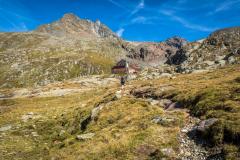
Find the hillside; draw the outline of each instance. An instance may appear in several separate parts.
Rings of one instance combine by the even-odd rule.
[[[179,72],[190,73],[197,70],[213,69],[228,64],[234,64],[239,63],[239,37],[240,28],[238,27],[225,29],[214,32],[209,37],[202,41],[196,42],[190,42],[180,37],[175,36],[162,42],[129,42],[120,38],[105,25],[98,20],[95,22],[88,20],[81,19],[73,14],[65,14],[62,18],[52,23],[40,26],[34,31],[18,33],[0,33],[0,87],[5,88],[35,86],[43,85],[58,81],[62,81],[78,77],[89,75],[110,74],[112,66],[118,61],[123,58],[129,62],[137,65],[144,69],[148,68],[158,70],[159,73],[174,73]]]
[[[236,65],[205,73],[178,75],[174,78],[164,78],[153,80],[137,80],[128,82],[123,97],[119,94],[118,80],[100,78],[90,79],[78,79],[62,83],[56,83],[43,87],[18,90],[1,90],[5,95],[5,99],[0,100],[1,107],[0,126],[0,157],[5,160],[18,158],[23,159],[119,159],[207,159],[239,159],[239,112],[240,89],[239,76],[240,65]]]
[[[122,40],[119,38],[109,29],[99,21],[95,22],[92,22],[88,20],[83,20],[72,14],[66,14],[59,20],[50,24],[40,26],[36,31],[21,33],[0,33],[0,87],[15,87],[43,85],[55,81],[60,81],[85,75],[100,74],[110,73],[111,66],[113,66],[115,62],[125,55],[125,51],[121,47]]]

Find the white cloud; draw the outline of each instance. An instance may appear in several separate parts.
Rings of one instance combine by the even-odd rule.
[[[124,28],[120,28],[116,33],[119,37],[123,37],[122,36],[125,30]]]
[[[146,23],[147,19],[146,17],[140,16],[138,17],[137,17],[131,20],[131,23],[142,23],[142,24]]]
[[[235,4],[240,3],[240,0],[228,0],[230,1],[226,1],[217,6],[214,11],[208,12],[208,15],[212,15],[222,11],[228,10]]]
[[[163,10],[159,12],[162,13],[164,15],[168,16],[173,20],[180,23],[181,24],[185,27],[191,29],[198,30],[204,32],[211,32],[217,29],[218,28],[212,28],[196,24],[194,24],[188,21],[181,17],[177,16],[175,16],[173,11],[167,10]]]
[[[108,0],[109,2],[116,6],[125,10],[128,10],[126,7],[117,2],[113,0]]]
[[[147,17],[143,16],[140,16],[133,18],[128,25],[135,24],[154,24],[154,21],[157,20],[162,19],[159,17],[153,16]]]
[[[144,0],[141,0],[138,4],[132,11],[130,14],[130,16],[134,15],[135,14],[145,7],[145,3]]]

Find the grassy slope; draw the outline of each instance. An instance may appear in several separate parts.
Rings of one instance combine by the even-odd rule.
[[[121,47],[121,42],[116,40],[106,39],[92,39],[88,40],[80,39],[65,39],[50,37],[47,35],[32,33],[0,33],[0,37],[2,40],[0,44],[0,87],[6,88],[17,87],[24,87],[47,84],[48,82],[60,81],[77,77],[84,75],[105,74],[109,74],[112,67],[118,58],[124,56],[124,52]]]
[[[8,106],[8,110],[3,110],[0,119],[0,126],[7,124],[12,124],[14,128],[10,131],[6,131],[6,135],[1,135],[0,148],[0,154],[2,159],[12,159],[16,158],[23,159],[35,159],[40,157],[47,159],[54,157],[61,159],[133,159],[133,157],[141,157],[146,156],[145,149],[138,149],[142,147],[156,149],[152,158],[162,156],[160,149],[170,147],[176,151],[178,150],[177,135],[180,125],[181,127],[186,116],[185,112],[172,112],[171,116],[176,118],[176,123],[162,126],[151,122],[151,119],[156,116],[170,116],[163,112],[162,108],[151,106],[146,102],[130,97],[125,97],[119,100],[115,99],[109,103],[106,103],[106,107],[102,111],[96,121],[91,121],[85,130],[81,129],[80,124],[89,116],[91,109],[101,102],[107,102],[114,97],[114,93],[118,89],[118,85],[111,88],[105,88],[79,95],[77,94],[63,97],[35,98],[18,99],[1,101],[1,106]],[[92,132],[96,134],[92,140],[82,141],[76,140],[76,134]],[[43,117],[30,120],[25,123],[21,121],[21,116],[29,112],[34,112]],[[36,132],[40,135],[37,137],[33,137],[32,132]],[[64,134],[60,135],[61,130],[66,130]]]
[[[163,156],[161,148],[173,148],[175,152],[178,152],[178,147],[177,137],[180,128],[185,123],[187,114],[182,111],[167,112],[157,106],[153,106],[146,102],[136,98],[129,96],[119,99],[113,99],[115,91],[119,89],[117,85],[110,88],[104,88],[82,94],[78,94],[61,97],[39,98],[27,98],[1,101],[1,108],[5,106],[0,115],[0,126],[8,124],[12,124],[14,128],[3,135],[1,134],[0,154],[2,159],[11,159],[15,158],[24,159],[35,159],[41,157],[47,159],[51,157],[55,157],[61,159],[131,159],[148,155],[148,149],[155,150],[154,155],[150,154],[148,158],[155,158]],[[207,73],[184,75],[180,75],[175,79],[170,79],[166,78],[157,80],[139,81],[132,81],[126,89],[139,88],[143,86],[150,86],[152,89],[151,94],[156,98],[164,97],[172,99],[181,103],[191,110],[192,114],[204,119],[211,117],[217,117],[221,121],[211,130],[205,136],[218,146],[224,144],[224,150],[227,158],[233,159],[239,151],[238,146],[239,139],[236,139],[239,134],[239,102],[240,98],[239,91],[240,86],[239,79],[240,66],[233,66],[227,68]],[[100,102],[104,102],[105,108],[101,111],[97,120],[89,123],[85,129],[81,128],[81,123],[89,117],[92,108],[96,107]],[[160,125],[150,122],[154,116],[171,117],[176,118],[176,123],[165,125]],[[29,112],[33,112],[43,116],[39,118],[31,120],[25,123],[21,121],[21,116]],[[76,135],[91,132],[96,134],[91,140],[81,141],[76,140]],[[158,89],[165,85],[169,85],[175,88],[171,91],[161,92]],[[36,132],[40,135],[34,138],[31,132]],[[67,131],[61,135],[61,130]]]
[[[192,114],[201,118],[201,119],[216,118],[220,119],[217,124],[216,124],[205,133],[204,137],[210,140],[213,145],[218,145],[222,146],[224,143],[224,149],[227,154],[226,156],[230,159],[235,157],[239,153],[240,135],[240,119],[239,121],[240,113],[240,65],[235,65],[208,73],[181,75],[174,79],[163,79],[159,80],[135,82],[139,85],[137,88],[141,86],[149,86],[149,83],[152,89],[150,93],[151,97],[160,98],[169,98],[175,101],[180,103],[183,107],[189,108]],[[175,88],[169,91],[163,92],[159,90],[164,83]]]

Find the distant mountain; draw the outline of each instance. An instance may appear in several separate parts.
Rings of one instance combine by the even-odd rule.
[[[138,60],[138,63],[141,63],[147,66],[157,66],[162,65],[167,63],[170,57],[174,56],[178,50],[182,48],[183,46],[187,45],[188,42],[184,39],[180,37],[173,37],[168,39],[164,42],[157,43],[151,42],[131,43],[132,42],[129,43],[124,47],[127,51],[128,52],[127,57],[134,60]]]
[[[230,28],[217,31],[210,35],[207,39],[197,42],[188,42],[184,39],[180,37],[176,37],[170,38],[163,42],[131,42],[125,41],[119,37],[105,25],[99,21],[93,22],[89,20],[81,19],[73,14],[65,14],[62,18],[52,23],[43,25],[39,27],[34,31],[17,33],[0,33],[0,87],[19,87],[26,86],[41,85],[56,81],[61,81],[80,76],[96,74],[109,74],[113,65],[121,59],[125,59],[131,63],[137,64],[141,67],[151,67],[161,69],[162,72],[166,72],[165,66],[169,72],[191,72],[196,69],[206,69],[215,68],[227,64],[239,63],[240,45],[240,27]]]
[[[66,14],[59,20],[50,24],[43,25],[39,27],[36,31],[36,32],[47,33],[56,36],[74,36],[84,38],[88,38],[86,39],[99,37],[102,38],[114,38],[119,39],[119,37],[106,26],[103,24],[98,20],[95,22],[93,22],[89,20],[80,19],[80,18],[73,14],[69,13],[70,14]]]
[[[184,39],[180,37],[175,37],[167,39],[165,42],[156,43],[148,42],[144,42],[136,43],[130,42],[125,45],[124,48],[128,53],[127,56],[133,63],[137,63],[143,66],[147,66],[156,68],[160,68],[165,73],[165,68],[169,71],[169,67],[171,67],[171,72],[184,72],[189,73],[195,70],[208,69],[212,69],[223,66],[227,64],[231,64],[240,63],[240,27],[235,27],[219,30],[214,32],[207,38],[199,41],[193,42],[188,42]]]
[[[174,64],[180,65],[180,71],[190,71],[196,69],[209,69],[214,68],[228,64],[231,64],[240,63],[240,27],[236,27],[232,28],[228,28],[220,30],[217,31],[212,33],[209,37],[204,40],[197,42],[190,43],[184,47],[180,50],[178,52],[174,58],[177,59],[183,57],[185,57],[185,61],[181,63],[176,63]]]

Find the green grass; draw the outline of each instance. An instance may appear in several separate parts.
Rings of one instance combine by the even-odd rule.
[[[8,106],[12,110],[3,113],[0,117],[0,126],[7,124],[13,124],[13,130],[7,131],[5,136],[0,140],[0,157],[4,159],[12,159],[16,158],[23,159],[37,159],[41,158],[46,159],[53,157],[61,159],[76,159],[80,158],[85,159],[133,159],[141,155],[136,150],[142,145],[149,145],[159,150],[158,156],[164,157],[160,151],[161,148],[172,147],[176,152],[178,149],[177,136],[179,129],[184,123],[186,114],[183,112],[174,112],[170,115],[178,119],[177,123],[165,126],[157,124],[151,122],[152,118],[156,116],[167,116],[162,109],[156,106],[152,106],[147,102],[130,97],[125,97],[121,99],[114,98],[114,93],[119,88],[113,87],[111,89],[105,88],[84,93],[71,95],[62,97],[32,98],[26,98],[1,101],[1,105]],[[107,105],[100,112],[98,118],[89,122],[84,129],[80,125],[91,115],[91,110],[100,104]],[[30,112],[36,113],[42,117],[35,119],[25,122],[21,122],[21,116]],[[76,134],[91,133],[95,133],[93,139],[82,141],[76,140]],[[31,132],[37,132],[39,136],[34,138]],[[62,134],[60,134],[62,130],[66,131]]]
[[[218,70],[212,71],[210,73],[194,74],[184,75],[180,75],[175,79],[169,80],[168,78],[159,80],[136,82],[136,84],[143,86],[150,86],[147,84],[151,84],[148,94],[150,93],[150,97],[164,98],[168,98],[180,103],[184,107],[189,109],[192,115],[199,117],[202,119],[214,118],[218,118],[219,121],[212,127],[204,133],[203,137],[207,139],[214,145],[219,145],[221,146],[227,144],[234,145],[239,147],[240,143],[239,139],[240,137],[240,89],[240,69],[239,65],[235,65]],[[174,87],[174,89],[166,91],[162,91],[158,89],[165,84]],[[228,150],[224,153],[227,154]],[[134,86],[137,88],[138,86]]]

